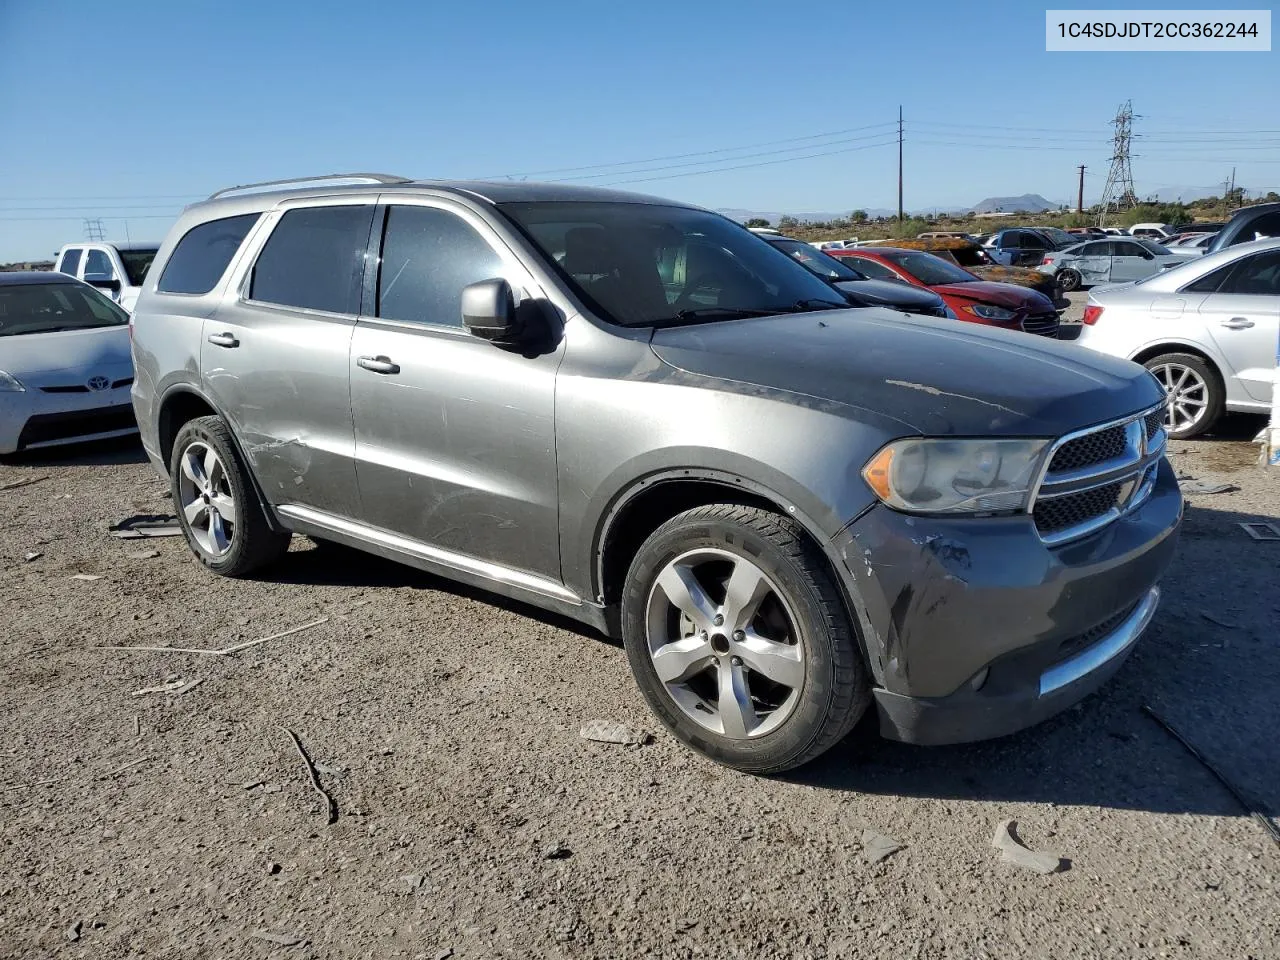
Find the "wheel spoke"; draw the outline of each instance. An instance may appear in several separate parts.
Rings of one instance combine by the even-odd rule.
[[[659,678],[665,683],[679,683],[687,680],[711,664],[715,659],[711,644],[696,634],[691,637],[665,644],[652,653],[652,661]]]
[[[203,518],[206,511],[206,506],[202,500],[197,499],[184,506],[184,514],[189,524],[193,526],[197,525]]]
[[[727,584],[724,606],[725,626],[727,630],[745,630],[755,617],[761,602],[770,592],[769,583],[760,569],[748,561],[739,558]]]
[[[1175,390],[1180,390],[1190,377],[1193,374],[1189,368],[1183,368],[1180,376],[1175,386]]]
[[[199,488],[203,487],[207,481],[203,466],[195,450],[188,450],[181,460],[182,472],[189,480]]]
[[[220,515],[225,523],[235,525],[237,521],[237,514],[235,501],[231,496],[221,493],[217,493],[212,496],[211,501],[213,506]]]
[[[705,592],[697,580],[691,568],[685,565],[670,564],[664,569],[658,580],[659,584],[670,602],[684,613],[693,623],[696,629],[705,630],[710,627],[715,615],[715,606]]]
[[[207,449],[203,463],[204,474],[208,484],[211,488],[219,482],[220,482],[222,474],[222,465],[212,449]]]
[[[758,723],[758,718],[752,705],[743,667],[739,665],[722,661],[719,667],[719,686],[718,711],[724,736],[737,739],[746,738]]]
[[[221,515],[215,510],[209,510],[209,539],[214,553],[219,554],[223,553],[228,549],[230,542]]]
[[[746,639],[734,645],[733,652],[741,658],[749,669],[793,690],[803,685],[804,669],[800,647],[771,641],[752,631],[748,631]]]

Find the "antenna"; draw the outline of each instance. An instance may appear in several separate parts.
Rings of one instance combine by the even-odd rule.
[[[1099,226],[1103,225],[1108,211],[1113,205],[1117,210],[1131,208],[1138,205],[1131,166],[1132,123],[1135,118],[1130,99],[1120,106],[1112,122],[1115,127],[1112,162],[1103,190]]]

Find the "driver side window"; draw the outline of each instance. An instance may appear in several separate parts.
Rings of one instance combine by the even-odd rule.
[[[878,262],[869,258],[856,257],[851,258],[857,270],[872,279],[883,280],[899,280],[898,276],[889,268]]]

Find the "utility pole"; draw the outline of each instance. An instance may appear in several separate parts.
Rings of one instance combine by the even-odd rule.
[[[95,219],[86,218],[83,222],[86,239],[90,241],[103,241],[105,237],[104,227],[101,219]]]
[[[1086,165],[1078,165],[1079,176],[1077,202],[1077,214],[1083,214],[1083,199],[1084,177]]]
[[[900,224],[904,219],[903,192],[903,117],[902,108],[901,104],[899,108],[898,131],[898,220]]]
[[[1230,204],[1235,195],[1235,182],[1236,168],[1233,167],[1231,176],[1230,189],[1228,195],[1228,206],[1230,209]]]

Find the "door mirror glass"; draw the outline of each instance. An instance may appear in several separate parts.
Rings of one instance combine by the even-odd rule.
[[[110,291],[114,293],[118,293],[121,287],[120,281],[116,279],[110,279],[102,277],[90,277],[86,276],[85,281],[96,288]]]
[[[485,340],[500,343],[513,343],[519,340],[523,331],[517,312],[512,289],[506,279],[494,278],[471,283],[463,288],[461,298],[461,311],[463,324],[472,335]]]

